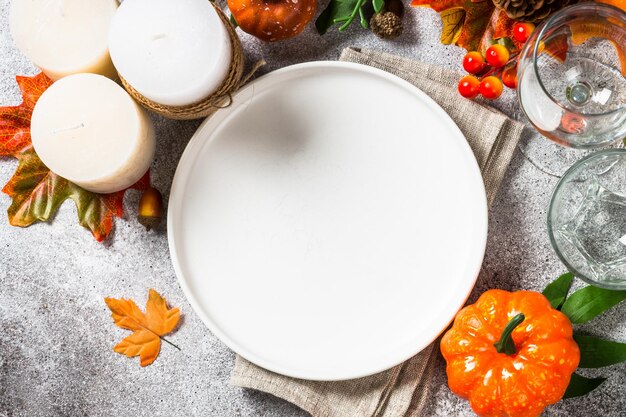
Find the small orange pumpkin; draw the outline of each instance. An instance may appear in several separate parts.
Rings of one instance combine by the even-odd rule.
[[[475,413],[482,417],[538,417],[545,407],[560,400],[563,396],[580,359],[580,350],[572,336],[572,326],[570,320],[561,312],[552,308],[551,304],[542,294],[531,291],[511,292],[493,289],[482,294],[476,303],[463,308],[457,315],[451,328],[441,339],[441,351],[447,363],[448,384],[452,391],[463,398],[468,398]]]
[[[228,6],[236,22],[242,30],[264,41],[276,41],[290,38],[299,34],[312,19],[316,11],[317,0],[228,0]]]

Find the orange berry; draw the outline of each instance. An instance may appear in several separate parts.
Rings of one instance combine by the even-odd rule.
[[[513,27],[513,37],[518,41],[522,43],[526,42],[534,30],[536,26],[532,23],[526,22],[516,22]]]
[[[466,54],[463,59],[463,67],[468,73],[475,74],[481,71],[486,65],[485,59],[483,57],[479,52],[475,51],[471,51]]]
[[[502,81],[498,78],[494,76],[488,76],[483,79],[480,83],[479,87],[479,91],[482,96],[490,100],[498,98],[501,94],[503,89]]]
[[[510,55],[509,50],[504,46],[499,44],[495,44],[490,46],[487,50],[485,55],[488,63],[495,68],[499,68],[503,66],[508,62]]]
[[[479,92],[479,88],[480,82],[477,78],[471,75],[467,75],[462,78],[461,79],[458,85],[458,90],[461,95],[466,98],[473,98],[477,96]]]
[[[517,87],[517,71],[516,66],[508,66],[503,72],[502,76],[502,80],[503,84],[509,88],[514,89],[518,88]]]

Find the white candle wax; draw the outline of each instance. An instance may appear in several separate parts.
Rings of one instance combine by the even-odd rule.
[[[172,106],[182,106],[200,101],[216,91],[227,75],[230,64],[232,51],[230,39],[226,28],[209,0],[125,0],[120,6],[113,19],[109,40],[109,46],[112,59],[120,75],[136,90],[145,97],[157,103]]]
[[[37,66],[48,76],[54,80],[72,74],[87,72],[96,73],[113,78],[117,76],[108,52],[108,36],[110,25],[118,5],[117,0],[13,0],[11,4],[10,21],[10,30],[17,47]]]
[[[46,90],[36,103],[31,120],[31,135],[34,148],[40,158],[52,171],[86,189],[100,193],[109,193],[125,189],[139,180],[151,164],[155,149],[155,138],[151,121],[146,113],[119,85],[107,78],[96,74],[78,74],[62,78]]]

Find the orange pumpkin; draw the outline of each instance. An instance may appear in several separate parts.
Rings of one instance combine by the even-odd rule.
[[[451,391],[464,398],[468,398],[473,409],[479,417],[538,417],[546,406],[557,402],[562,398],[580,359],[580,351],[572,336],[572,325],[568,318],[561,312],[552,308],[549,301],[542,294],[531,291],[508,292],[494,289],[482,294],[475,304],[467,306],[458,313],[451,328],[441,339],[441,351],[447,363],[448,381]]]
[[[264,41],[276,41],[290,38],[300,33],[311,20],[315,14],[317,0],[228,0],[228,6],[236,22],[242,30]]]

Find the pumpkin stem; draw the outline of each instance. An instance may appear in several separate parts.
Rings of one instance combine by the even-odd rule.
[[[512,355],[516,353],[515,345],[511,335],[514,329],[526,319],[523,313],[520,313],[511,319],[503,331],[500,340],[494,344],[498,353],[504,353],[508,355]]]

